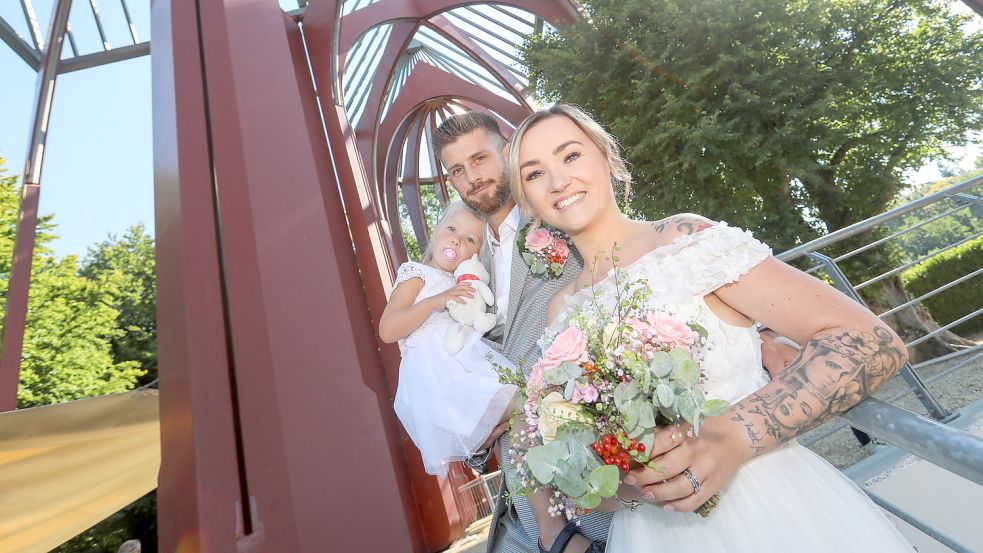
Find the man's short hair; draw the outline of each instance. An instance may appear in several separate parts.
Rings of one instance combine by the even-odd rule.
[[[499,140],[499,148],[505,145],[505,138],[496,120],[490,115],[480,111],[471,111],[450,116],[442,122],[432,135],[431,146],[435,154],[442,160],[442,152],[444,148],[453,143],[463,136],[468,134],[478,129],[483,129],[491,136],[496,136]]]

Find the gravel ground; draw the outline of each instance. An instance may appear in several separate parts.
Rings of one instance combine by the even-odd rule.
[[[951,411],[956,411],[967,405],[983,398],[983,350],[978,350],[961,357],[927,366],[915,371],[943,407]],[[837,419],[800,437],[799,441],[842,470],[871,455],[874,451],[861,449],[851,430]],[[898,375],[876,392],[875,397],[886,401],[910,388],[903,377]],[[926,416],[928,412],[914,394],[909,393],[892,402],[896,406]],[[932,378],[961,363],[962,366],[933,381]],[[832,434],[814,443],[818,437],[839,426],[844,426]],[[977,344],[983,343],[982,337],[977,336]]]

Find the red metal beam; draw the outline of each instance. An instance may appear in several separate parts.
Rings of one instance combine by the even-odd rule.
[[[189,152],[179,136],[173,140],[175,154],[158,164],[158,187],[170,190],[172,200],[159,206],[158,220],[175,225],[162,230],[163,248],[179,257],[166,260],[193,271],[189,253],[201,237],[190,232],[208,227],[187,204],[196,191],[215,191],[211,236],[216,237],[219,284],[224,285],[224,323],[217,323],[225,338],[211,342],[212,348],[229,352],[226,364],[206,364],[194,349],[182,365],[162,360],[160,372],[172,374],[161,396],[171,402],[162,423],[165,439],[173,433],[183,438],[184,457],[166,456],[168,480],[162,484],[162,520],[173,514],[186,524],[168,526],[160,549],[173,552],[185,531],[205,550],[308,551],[422,551],[416,506],[410,493],[391,405],[390,389],[373,336],[373,329],[332,170],[327,166],[322,131],[318,128],[313,94],[304,64],[299,32],[274,3],[199,0],[196,14],[192,3],[157,0],[153,13],[174,16],[154,37],[171,36],[157,65],[168,61],[177,75],[199,70],[200,83],[174,80],[171,109],[179,129],[196,122],[205,124],[205,144]],[[211,492],[213,455],[229,457],[228,442],[233,435],[241,438],[232,460],[220,467],[242,483],[239,502],[223,487],[214,515],[197,503]],[[223,425],[224,449],[203,442],[214,425],[200,414],[214,394],[230,396],[235,433]],[[185,301],[180,312],[162,311],[161,327],[184,329],[166,345],[177,351],[197,343],[189,331],[201,309]],[[160,282],[173,299],[195,284],[185,280]],[[210,151],[212,157],[200,174],[210,180],[195,183],[185,176]],[[335,157],[345,157],[344,140],[332,141]],[[223,393],[219,382],[207,380],[217,372],[230,379]],[[208,516],[223,516],[216,528],[204,526]],[[173,408],[183,397],[185,413]],[[188,37],[201,25],[202,37]],[[330,86],[320,89],[330,99]]]
[[[304,28],[314,78],[318,89],[336,172],[339,176],[342,198],[356,254],[357,264],[368,299],[369,315],[375,328],[387,301],[395,274],[394,262],[399,258],[393,249],[387,221],[381,215],[382,208],[372,182],[367,178],[362,160],[355,142],[355,133],[349,122],[340,98],[332,96],[337,68],[335,64],[335,15],[338,5],[337,0],[328,0],[310,5],[305,15]],[[448,501],[442,487],[447,488],[447,480],[435,479],[425,473],[418,453],[405,433],[401,433],[401,443],[413,497],[406,494],[399,495],[408,516],[421,523],[419,537],[411,548],[415,551],[438,550],[447,546],[456,537],[449,522],[457,513],[453,500]],[[398,381],[399,351],[394,344],[378,344],[385,367],[385,378],[389,388],[388,401],[393,399]]]
[[[235,551],[243,492],[240,486],[240,457],[237,453],[234,413],[226,345],[226,335],[212,187],[205,100],[199,49],[196,6],[194,2],[156,0],[151,7],[154,54],[152,61],[156,246],[157,252],[157,305],[161,435],[161,464],[158,492],[158,537],[161,551]]]
[[[5,307],[3,326],[2,351],[0,355],[0,412],[16,409],[21,359],[27,314],[32,262],[35,244],[41,177],[45,147],[62,48],[72,0],[60,0],[56,2],[49,30],[47,43],[41,60],[28,155],[25,165],[21,203],[15,240],[15,246]]]
[[[347,53],[361,35],[377,25],[398,20],[424,20],[449,10],[468,5],[487,3],[485,2],[450,0],[382,0],[372,3],[346,16],[342,23],[340,50]],[[574,21],[579,15],[577,7],[572,3],[565,0],[495,0],[496,4],[510,6],[534,13],[555,27],[562,27]],[[309,13],[317,4],[312,4],[305,15],[305,23]]]

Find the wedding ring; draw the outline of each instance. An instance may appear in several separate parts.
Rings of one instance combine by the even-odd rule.
[[[638,500],[634,499],[630,501],[627,501],[621,498],[617,495],[613,496],[620,502],[622,506],[632,512],[636,510],[642,503]]]
[[[689,469],[685,469],[682,473],[689,481],[691,485],[693,490],[693,495],[699,492],[701,487],[700,483],[695,476]]]

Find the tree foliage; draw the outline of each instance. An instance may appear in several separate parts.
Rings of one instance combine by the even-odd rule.
[[[117,324],[122,332],[112,339],[112,356],[117,363],[136,361],[146,372],[140,383],[150,382],[157,377],[155,247],[153,238],[147,234],[145,227],[142,223],[129,228],[121,237],[111,236],[101,243],[90,248],[80,271],[81,275],[107,288],[113,296],[113,306],[119,313]]]
[[[983,33],[966,30],[966,18],[950,14],[948,3],[930,0],[837,0],[826,2],[771,0],[585,0],[587,16],[561,33],[551,31],[525,45],[523,55],[537,94],[548,100],[576,103],[588,109],[622,141],[636,181],[632,207],[642,215],[653,218],[676,212],[693,211],[752,229],[779,250],[881,212],[897,193],[903,172],[939,155],[946,144],[958,144],[983,125]]]
[[[958,199],[950,198],[928,206],[901,218],[896,225],[898,229],[906,229],[933,218],[938,218],[898,237],[895,242],[901,253],[901,259],[905,262],[913,261],[983,231],[983,207]],[[898,196],[894,204],[902,205],[937,192],[964,181],[983,175],[983,168],[915,187]],[[983,184],[968,192],[977,196],[983,189]]]
[[[37,231],[37,246],[34,252],[18,394],[18,407],[30,407],[125,391],[132,388],[143,371],[135,361],[116,362],[110,353],[112,341],[119,338],[124,332],[117,327],[118,310],[113,307],[112,299],[118,291],[114,283],[99,283],[78,275],[78,259],[72,255],[58,260],[48,245],[55,237],[50,216],[40,218]],[[0,162],[0,315],[5,312],[21,193],[16,178],[5,176]]]

